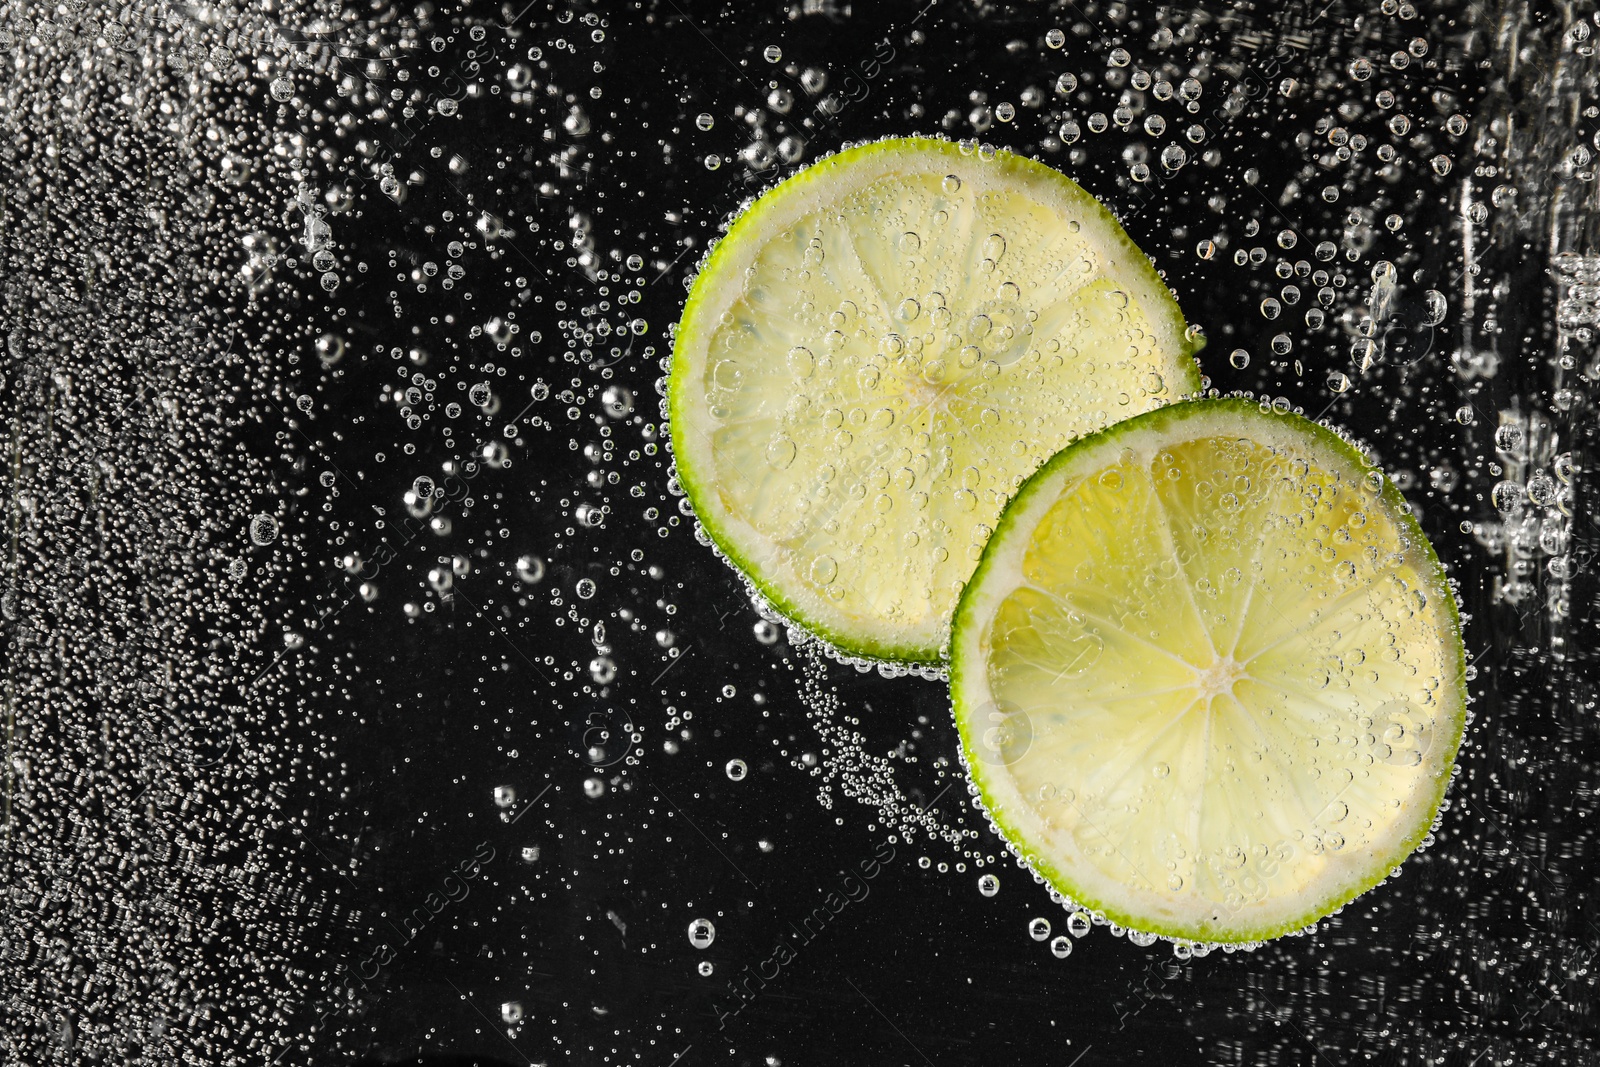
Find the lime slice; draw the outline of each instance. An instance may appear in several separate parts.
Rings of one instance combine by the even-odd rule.
[[[1345,440],[1314,422],[1242,399],[1184,402],[1128,420],[1065,449],[1032,478],[1007,510],[957,610],[951,653],[952,695],[964,756],[991,821],[1019,854],[1061,894],[1131,930],[1197,943],[1249,943],[1302,929],[1383,880],[1431,832],[1461,739],[1466,713],[1465,664],[1455,597],[1436,556],[1396,489]]]
[[[707,535],[773,606],[845,653],[882,661],[929,665],[940,658],[953,608],[1006,500],[1043,461],[1073,439],[1200,387],[1192,352],[1199,346],[1153,266],[1103,207],[1066,176],[1024,157],[924,138],[901,138],[845,150],[788,179],[746,209],[702,265],[676,335],[667,392],[676,475]]]

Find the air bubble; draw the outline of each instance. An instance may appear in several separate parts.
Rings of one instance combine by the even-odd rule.
[[[1502,480],[1495,485],[1491,492],[1491,500],[1496,509],[1503,514],[1507,514],[1515,510],[1522,505],[1526,497],[1526,490],[1522,484],[1512,480]]]
[[[601,396],[601,403],[608,416],[613,419],[622,419],[634,412],[634,395],[631,390],[619,385],[613,385],[604,390]]]
[[[1526,436],[1525,432],[1521,426],[1514,423],[1504,423],[1497,428],[1494,435],[1495,448],[1502,453],[1513,456],[1518,455]]]
[[[716,930],[714,925],[709,919],[697,918],[688,923],[688,938],[691,945],[696,949],[703,950],[710,947],[716,936]]]
[[[273,542],[277,538],[279,531],[279,524],[276,518],[263,512],[253,517],[250,523],[249,531],[251,539],[255,544],[264,546]]]
[[[793,462],[797,454],[797,447],[794,441],[786,435],[779,434],[768,444],[766,451],[766,458],[769,465],[776,470],[786,470]]]
[[[1447,301],[1443,293],[1437,290],[1429,289],[1424,293],[1424,312],[1421,324],[1428,326],[1435,326],[1443,322],[1448,310]]]

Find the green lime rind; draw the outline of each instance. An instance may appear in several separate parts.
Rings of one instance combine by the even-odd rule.
[[[1418,849],[1436,824],[1464,737],[1469,697],[1461,618],[1455,595],[1440,558],[1395,485],[1355,445],[1325,425],[1253,399],[1239,396],[1184,401],[1146,412],[1084,437],[1061,450],[1024,483],[1007,507],[958,603],[953,621],[949,672],[953,714],[959,734],[962,758],[990,821],[1013,852],[1075,906],[1096,912],[1125,929],[1187,943],[1250,945],[1307,929],[1383,882],[1398,865]],[[1456,705],[1440,718],[1452,724],[1445,756],[1437,765],[1436,785],[1427,799],[1428,819],[1418,819],[1389,856],[1372,864],[1372,875],[1353,888],[1333,892],[1309,904],[1301,917],[1262,927],[1182,928],[1148,920],[1113,901],[1081,891],[1061,869],[1028,847],[1025,835],[1009,819],[984,782],[972,724],[963,712],[963,694],[975,686],[970,676],[986,673],[986,662],[976,654],[983,620],[977,617],[985,583],[1014,536],[1031,536],[1017,524],[1037,495],[1050,491],[1058,474],[1098,450],[1139,435],[1155,435],[1198,414],[1232,411],[1241,418],[1240,437],[1246,437],[1249,422],[1265,418],[1289,429],[1348,462],[1353,470],[1381,475],[1380,498],[1387,514],[1410,544],[1420,549],[1433,593],[1448,605],[1449,633],[1441,635],[1454,656],[1454,672],[1448,689]]]
[[[703,351],[717,322],[704,310],[724,284],[727,267],[746,241],[760,241],[765,217],[812,190],[839,170],[869,158],[897,152],[932,153],[963,159],[971,153],[956,143],[933,137],[892,137],[844,149],[789,177],[744,206],[701,263],[677,328],[666,381],[668,443],[673,453],[675,475],[710,542],[778,616],[818,638],[832,655],[843,660],[901,666],[925,672],[941,670],[948,648],[865,633],[848,633],[818,618],[768,574],[718,519],[711,476],[701,471],[674,431],[692,423],[687,407],[698,367],[689,353]],[[1195,357],[1206,342],[1199,330],[1189,330],[1176,300],[1145,253],[1130,239],[1113,213],[1069,177],[1037,161],[998,149],[991,164],[1048,184],[1084,214],[1096,216],[1106,224],[1106,236],[1124,256],[1130,271],[1143,267],[1140,281],[1168,299],[1145,306],[1154,319],[1157,304],[1164,304],[1165,324],[1180,347],[1171,360],[1179,378],[1174,391],[1180,395],[1198,394],[1203,384]]]

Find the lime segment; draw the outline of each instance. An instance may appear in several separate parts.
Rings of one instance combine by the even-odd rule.
[[[951,656],[953,702],[968,765],[989,815],[1008,840],[1059,892],[1133,930],[1200,942],[1259,941],[1305,927],[1385,878],[1426,836],[1443,796],[1466,719],[1465,664],[1454,597],[1437,558],[1394,487],[1337,434],[1295,415],[1264,411],[1252,400],[1182,403],[1134,418],[1071,446],[1036,474],[1006,511],[956,614]]]
[[[765,194],[738,217],[696,278],[677,336],[667,387],[677,476],[707,534],[773,605],[844,652],[880,660],[927,664],[940,659],[954,605],[1007,499],[1048,456],[1079,436],[1199,388],[1194,348],[1176,304],[1152,266],[1100,204],[1059,172],[1009,153],[973,153],[939,140],[904,137],[854,148],[820,162]]]

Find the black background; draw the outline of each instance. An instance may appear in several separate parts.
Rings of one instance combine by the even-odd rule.
[[[1275,280],[1230,262],[1250,223],[1297,230],[1302,248],[1340,236],[1349,204],[1406,212],[1405,232],[1379,235],[1341,289],[1337,308],[1362,305],[1372,262],[1386,256],[1447,293],[1461,272],[1447,225],[1457,178],[1354,176],[1339,207],[1279,194],[1326,145],[1308,135],[1342,98],[1370,99],[1380,83],[1349,84],[1346,64],[1425,35],[1442,65],[1386,77],[1435,130],[1450,109],[1483,123],[1495,76],[1462,8],[1434,10],[1408,25],[1336,4],[1212,17],[1189,45],[1153,46],[1160,25],[1194,22],[1193,12],[1067,4],[861,5],[666,3],[434,11],[446,49],[402,58],[417,73],[466,63],[474,24],[496,50],[482,83],[504,83],[506,64],[542,48],[535,109],[486,94],[408,138],[378,118],[340,143],[354,172],[361,133],[383,140],[399,175],[421,174],[401,204],[358,182],[354,210],[332,217],[348,279],[335,301],[298,308],[349,341],[347,357],[331,371],[307,360],[296,387],[319,398],[315,416],[293,422],[282,474],[291,489],[334,469],[341,493],[298,517],[328,558],[393,550],[370,604],[332,563],[310,568],[283,608],[315,622],[300,668],[305,713],[286,729],[307,830],[297,847],[310,897],[327,902],[300,1055],[315,1063],[460,1055],[501,1063],[738,1064],[1270,1064],[1593,1062],[1592,707],[1580,657],[1553,661],[1543,623],[1490,605],[1494,564],[1457,525],[1487,516],[1484,433],[1449,420],[1463,398],[1443,339],[1413,365],[1381,367],[1335,406],[1324,384],[1329,368],[1351,372],[1346,332],[1264,322],[1254,308]],[[851,141],[915,131],[975,136],[967,114],[1039,87],[1047,103],[978,136],[1058,165],[1116,209],[1212,340],[1201,361],[1219,387],[1263,389],[1340,420],[1401,472],[1472,613],[1478,717],[1439,843],[1314,933],[1245,953],[1179,961],[1164,942],[1142,950],[1097,928],[1063,961],[1026,933],[1034,916],[1065,932],[1066,915],[983,833],[1003,888],[992,900],[977,893],[978,870],[945,843],[898,837],[880,874],[740,1013],[730,987],[895,832],[875,806],[816,791],[840,756],[820,743],[802,700],[800,660],[785,638],[763,645],[739,579],[696,539],[669,494],[655,385],[687,276],[728,213],[795,167],[753,171],[734,156],[751,138],[735,108],[760,108],[775,80],[799,101],[783,122],[807,138],[806,162]],[[1054,76],[1071,69],[1098,103],[1072,103],[1077,118],[1117,103],[1103,79],[1110,47],[1206,74],[1206,115],[1235,80],[1220,69],[1278,39],[1296,42],[1281,72],[1303,85],[1228,122],[1217,167],[1192,164],[1133,215],[1120,134],[1081,140],[1082,159],[1046,145],[1061,112]],[[959,776],[950,790],[929,765],[957,745],[942,685],[833,667],[830,680],[875,755],[900,747],[920,760],[896,771],[902,796],[953,824],[978,826]],[[467,459],[528,403],[536,379],[551,389],[521,420],[508,466],[475,474],[448,536],[404,535],[401,496],[415,477]],[[468,278],[450,293],[400,280],[450,241],[463,222],[491,210],[516,232],[467,251]],[[379,394],[399,366],[439,377],[441,397],[469,407],[448,440],[438,413],[414,432]],[[830,117],[786,69],[824,69],[833,92],[854,72],[866,94]],[[491,849],[465,896],[418,926],[412,917],[464,862]],[[572,210],[582,211],[611,283],[569,265]],[[515,356],[464,330],[515,307],[526,344]],[[1533,364],[1472,395],[1484,411],[1538,388]],[[603,688],[588,678],[592,623],[604,620],[618,677]],[[650,324],[613,365],[610,338],[575,340],[592,322]],[[428,590],[426,573],[454,553],[474,563],[447,598]],[[493,382],[502,411],[479,417],[455,383]],[[638,418],[598,417],[601,389],[631,388]],[[1426,473],[1444,458],[1464,470],[1460,489],[1434,493]],[[541,584],[519,583],[513,561],[532,552],[549,565]],[[640,304],[598,312],[599,287],[643,293]],[[716,922],[715,944],[696,951],[685,931],[700,916]],[[590,117],[587,133],[560,132],[570,93]],[[1295,334],[1295,356],[1273,361],[1265,342],[1282,328]],[[1195,258],[1196,241],[1224,233],[1233,240],[1211,263]],[[574,520],[579,502],[611,507],[598,529]],[[615,459],[591,462],[602,424],[615,435]],[[513,1000],[525,1015],[508,1034],[499,1012]],[[1244,372],[1225,363],[1236,345],[1255,354]],[[589,471],[619,471],[617,485],[589,486]],[[737,757],[751,772],[737,783],[723,769]],[[1043,43],[1052,26],[1068,31],[1062,50]],[[425,366],[388,350],[429,349]],[[1580,605],[1577,644],[1593,640]],[[695,716],[668,733],[673,708]],[[653,636],[672,630],[676,659]]]

